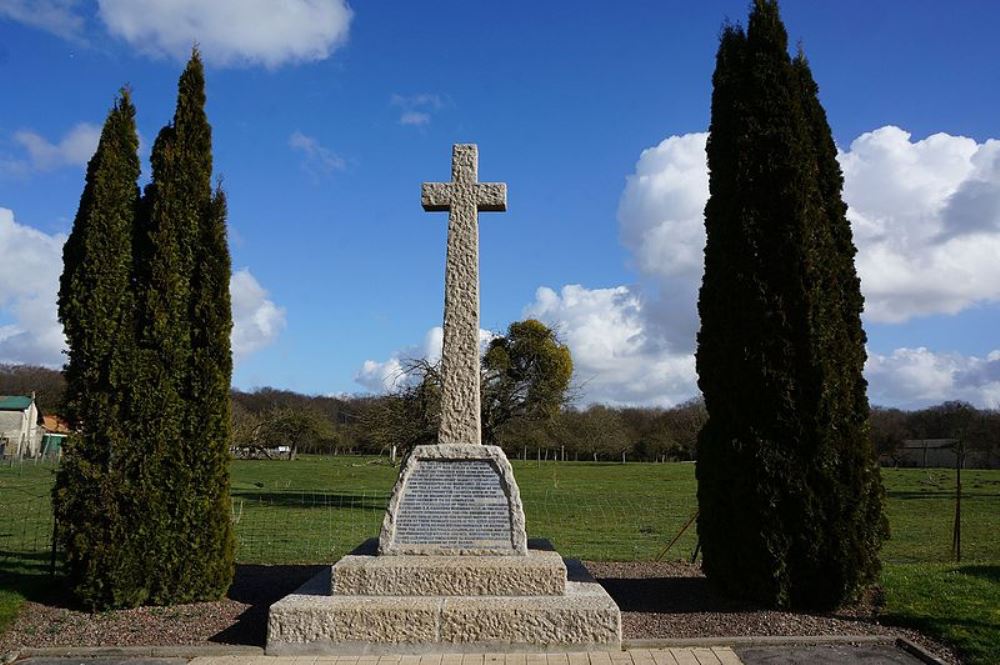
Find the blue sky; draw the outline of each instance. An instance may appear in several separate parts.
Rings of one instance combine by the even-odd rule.
[[[60,363],[61,334],[54,317],[61,244],[76,212],[86,162],[117,88],[132,85],[145,158],[154,136],[172,115],[176,82],[192,43],[198,41],[207,61],[208,113],[214,128],[215,165],[230,198],[237,387],[272,385],[312,393],[380,391],[398,382],[404,358],[439,353],[446,217],[419,208],[420,182],[447,179],[452,142],[479,143],[481,179],[509,183],[509,212],[481,218],[482,326],[491,332],[533,315],[556,327],[574,352],[583,401],[670,405],[697,394],[692,359],[706,192],[704,150],[717,36],[724,19],[745,20],[748,2],[344,3],[340,0],[99,0],[0,0],[0,310],[0,361]],[[995,38],[1000,5],[983,0],[948,4],[925,1],[824,3],[788,0],[781,5],[792,43],[803,40],[840,149],[867,307],[872,402],[910,407],[952,399],[1000,407],[1000,186],[1000,44]]]

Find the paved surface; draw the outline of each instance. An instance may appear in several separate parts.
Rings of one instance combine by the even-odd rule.
[[[456,654],[414,656],[322,656],[290,657],[240,656],[200,657],[191,661],[191,665],[742,665],[734,650],[727,647],[708,648],[679,648],[614,652],[587,652],[552,654]]]
[[[836,665],[856,663],[867,665],[922,665],[923,661],[893,646],[885,645],[858,646],[846,645],[826,645],[805,647],[760,647],[737,649],[739,657],[745,665],[797,665],[801,664],[820,665]]]
[[[257,655],[205,656],[189,660],[185,658],[113,657],[88,658],[36,657],[17,661],[17,665],[404,665],[840,665],[857,663],[864,665],[923,665],[919,659],[892,646],[884,645],[826,645],[797,647],[791,646],[759,647],[733,649],[726,647],[698,648],[636,649],[619,652],[602,652],[550,654],[459,654],[413,656],[323,656],[269,657]]]
[[[17,661],[17,665],[187,665],[188,658],[30,658]]]

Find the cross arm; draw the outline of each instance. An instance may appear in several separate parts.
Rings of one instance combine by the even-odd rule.
[[[450,183],[422,183],[421,201],[424,211],[448,211],[451,203],[450,187]]]
[[[499,212],[506,211],[507,195],[507,188],[505,183],[479,183],[475,186],[477,190],[476,195],[477,206],[480,211],[490,211]]]

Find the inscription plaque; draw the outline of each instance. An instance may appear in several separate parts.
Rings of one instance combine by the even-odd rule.
[[[499,472],[490,460],[477,459],[437,460],[424,459],[419,461],[404,486],[397,514],[394,539],[397,546],[436,546],[447,549],[508,550],[512,549],[512,533],[509,501],[502,486]]]

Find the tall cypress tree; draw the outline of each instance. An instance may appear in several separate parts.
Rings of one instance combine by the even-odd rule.
[[[816,172],[828,239],[822,289],[826,336],[818,340],[818,353],[824,353],[825,370],[824,381],[836,399],[828,400],[826,418],[832,467],[818,479],[818,486],[828,503],[823,513],[832,521],[828,531],[833,536],[824,546],[834,550],[839,569],[829,570],[816,566],[814,574],[823,575],[812,583],[821,588],[832,587],[818,594],[834,595],[838,587],[848,588],[873,581],[880,567],[878,551],[889,534],[888,521],[883,512],[884,492],[875,451],[870,435],[867,383],[863,375],[866,358],[866,338],[861,319],[864,301],[854,261],[857,251],[842,195],[843,178],[831,129],[818,95],[819,90],[802,49],[792,61],[793,75],[816,161]]]
[[[139,193],[137,182],[140,172],[134,107],[128,89],[123,89],[106,119],[96,152],[88,164],[85,186],[71,233],[64,247],[58,306],[69,348],[66,367],[68,415],[78,431],[68,442],[54,489],[54,511],[71,581],[80,600],[93,607],[116,603],[125,572],[117,547],[126,528],[118,508],[118,479],[115,461],[128,442],[126,387],[131,378],[130,360],[134,342],[133,328],[132,267],[133,225]]]
[[[231,268],[226,229],[227,206],[225,194],[220,186],[201,215],[191,283],[191,319],[192,323],[191,388],[188,416],[188,434],[186,440],[195,479],[189,538],[200,554],[197,561],[190,562],[188,573],[196,582],[203,597],[217,597],[224,594],[233,578],[235,543],[232,527],[229,487],[229,453],[231,438],[231,385],[232,363],[231,345],[232,313],[229,287]]]
[[[877,552],[884,534],[880,482],[866,428],[868,409],[863,376],[864,336],[860,319],[862,300],[853,261],[854,249],[840,194],[842,183],[830,131],[803,58],[793,64],[787,52],[787,37],[775,0],[755,0],[747,30],[728,26],[722,34],[713,81],[712,118],[707,149],[710,174],[710,198],[706,206],[705,272],[698,302],[702,323],[698,338],[697,365],[709,419],[699,436],[698,463],[699,530],[706,574],[730,593],[781,606],[835,606],[878,572]]]
[[[152,180],[144,192],[141,217],[142,229],[136,244],[136,266],[142,360],[134,398],[140,443],[130,461],[145,507],[133,506],[146,516],[136,543],[150,568],[143,602],[168,604],[220,597],[231,581],[233,548],[228,505],[228,394],[231,365],[227,336],[231,325],[228,294],[219,285],[228,290],[229,257],[225,242],[225,199],[212,193],[211,129],[205,114],[204,70],[196,49],[179,80],[177,104],[172,124],[161,130],[152,150]]]

